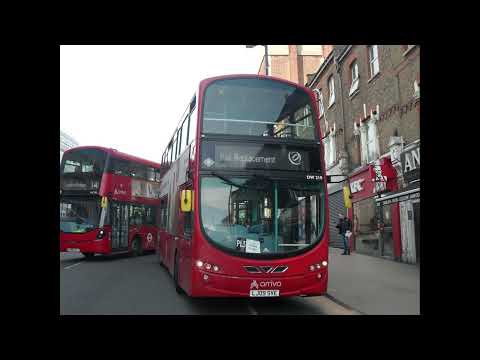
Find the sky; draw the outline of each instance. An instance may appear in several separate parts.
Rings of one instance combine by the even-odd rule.
[[[230,74],[257,74],[264,52],[263,46],[248,48],[243,45],[185,46],[149,45],[61,45],[60,50],[60,129],[70,135],[81,145],[95,145],[115,148],[120,151],[158,162],[179,121],[201,80],[209,77]]]

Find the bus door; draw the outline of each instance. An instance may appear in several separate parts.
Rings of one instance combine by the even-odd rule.
[[[112,251],[119,250],[124,250],[128,249],[128,235],[129,223],[128,204],[123,204],[116,202],[111,202],[112,230],[111,243]]]
[[[188,212],[182,212],[179,205],[178,208],[178,216],[179,220],[177,224],[177,247],[179,255],[179,278],[184,287],[188,291],[190,291],[191,274],[192,258],[192,244],[193,212],[195,208],[193,204],[193,190],[191,199],[192,205],[192,211]],[[179,200],[182,201],[181,197],[182,195],[182,190],[192,190],[192,182],[181,186],[179,190]]]

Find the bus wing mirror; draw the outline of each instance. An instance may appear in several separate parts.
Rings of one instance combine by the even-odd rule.
[[[180,202],[180,206],[181,212],[191,212],[193,207],[192,204],[192,190],[182,190],[181,193]]]

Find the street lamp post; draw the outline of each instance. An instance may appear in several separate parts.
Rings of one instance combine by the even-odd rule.
[[[269,70],[268,53],[268,45],[261,45],[259,46],[263,46],[265,49],[265,61],[266,71],[266,75],[269,76]],[[257,46],[259,45],[257,45],[246,45],[247,48],[253,48]]]

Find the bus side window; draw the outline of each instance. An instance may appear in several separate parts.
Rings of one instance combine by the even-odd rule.
[[[165,229],[167,225],[167,208],[168,200],[167,202],[168,197],[166,196],[161,200],[160,207],[160,219],[159,225],[160,223],[160,228]]]
[[[180,128],[181,136],[181,143],[179,153],[180,156],[182,154],[185,148],[187,133],[187,129],[185,123],[186,123],[185,119],[184,119]]]
[[[168,152],[167,159],[167,163],[171,164],[172,162],[172,152],[173,154],[172,146],[172,142],[170,142],[170,144],[168,146]]]
[[[197,122],[197,110],[195,107],[189,117],[189,127],[188,144],[189,144],[194,140],[196,136]]]
[[[177,160],[179,142],[180,138],[180,131],[176,131],[178,132],[175,132],[175,140],[173,149],[174,149],[173,157],[173,161]]]
[[[170,208],[169,204],[170,202],[168,197],[166,198],[165,207],[164,220],[165,228],[168,229],[169,229],[169,212]]]
[[[151,167],[147,167],[146,173],[147,175],[147,180],[150,181],[155,181],[155,169]]]
[[[125,161],[116,158],[112,158],[110,163],[111,165],[110,167],[113,174],[117,175],[128,176],[128,163]]]

